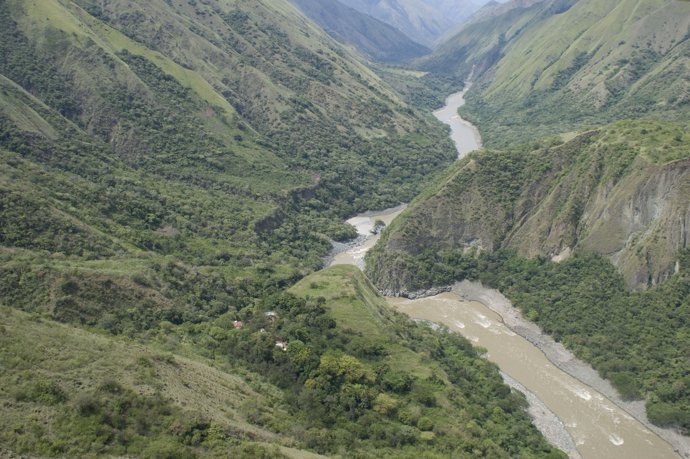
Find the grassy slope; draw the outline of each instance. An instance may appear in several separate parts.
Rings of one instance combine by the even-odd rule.
[[[307,344],[334,335],[338,340],[318,347],[317,352],[348,350],[374,364],[381,341],[415,368],[412,392],[403,398],[410,407],[400,422],[389,398],[380,400],[380,414],[369,399],[356,441],[362,451],[377,450],[396,456],[395,446],[406,445],[415,457],[431,444],[439,451],[457,447],[456,434],[467,453],[558,457],[530,424],[518,397],[508,392],[494,368],[467,345],[446,337],[446,365],[459,364],[440,381],[433,380],[435,365],[424,364],[425,353],[437,348],[433,333],[410,328],[431,346],[427,350],[395,344],[381,322],[376,343],[354,338],[351,328],[329,328],[333,320],[356,326],[353,312],[331,318],[312,301],[299,303],[300,311],[283,310],[281,291],[318,266],[328,245],[321,233],[344,231],[328,221],[366,205],[376,206],[415,192],[422,179],[452,157],[452,147],[434,140],[444,132],[401,102],[391,89],[285,2],[90,2],[15,0],[1,4],[0,149],[0,299],[13,310],[3,311],[2,394],[10,435],[2,437],[2,449],[30,455],[116,455],[167,456],[313,457],[300,447],[335,453],[351,446],[352,433],[345,427],[332,436],[328,422],[359,423],[359,412],[342,400],[345,412],[324,412],[321,418],[301,404],[319,395],[308,391],[295,399],[314,367],[297,375],[271,339],[274,331],[262,313],[273,307],[293,321],[279,321],[281,331],[296,325]],[[474,381],[483,391],[470,390],[461,398],[474,408],[460,416],[445,416],[455,392],[448,380]],[[355,290],[380,307],[381,301],[360,277]],[[283,389],[263,384],[247,368],[259,371]],[[200,354],[214,359],[223,372],[201,363]],[[159,348],[193,357],[160,356]],[[352,284],[343,277],[333,283],[349,291]],[[231,323],[242,318],[248,325],[236,331]],[[442,407],[431,390],[440,383]],[[366,169],[372,172],[362,180],[351,178]],[[139,341],[120,341],[104,331]],[[469,365],[478,372],[464,375],[462,366]],[[388,175],[391,160],[399,167]]]
[[[2,165],[2,248],[4,260],[3,274],[18,279],[4,294],[15,301],[28,291],[21,286],[30,285],[46,302],[29,307],[55,312],[58,298],[43,294],[70,280],[90,285],[116,273],[115,285],[129,285],[142,299],[154,291],[158,307],[144,311],[152,321],[164,309],[222,310],[237,307],[249,296],[281,287],[321,265],[321,257],[330,247],[323,234],[340,239],[353,231],[340,223],[341,217],[360,208],[384,206],[413,195],[422,178],[452,158],[452,146],[433,141],[443,130],[406,106],[385,83],[286,2],[212,2],[193,6],[185,2],[12,1],[1,4],[3,57],[0,80],[0,146]],[[130,322],[97,294],[90,299],[72,295],[69,318],[94,325],[101,307]],[[192,286],[198,282],[209,285],[205,294]],[[425,162],[419,160],[418,151],[428,152]],[[161,274],[174,265],[182,271]],[[91,274],[79,280],[81,270]],[[89,313],[78,312],[88,304]],[[393,162],[400,167],[389,173]]]
[[[469,98],[465,113],[481,127],[487,145],[504,146],[516,141],[522,141],[622,118],[659,117],[681,120],[687,118],[687,35],[690,4],[678,1],[652,0],[605,3],[590,1],[571,2],[560,0],[553,0],[509,12],[469,26],[441,47],[429,63],[430,68],[436,68],[440,71],[460,71],[466,75],[474,62],[484,72],[473,94]],[[490,30],[489,34],[477,36],[472,30],[479,27]],[[449,60],[454,63],[450,68],[443,62]]]
[[[278,389],[261,382],[257,376],[244,372],[233,374],[218,370],[204,363],[162,352],[146,346],[48,321],[3,306],[0,363],[3,369],[0,396],[4,408],[0,427],[2,444],[18,453],[44,456],[105,455],[141,454],[148,457],[173,453],[183,457],[199,454],[221,457],[232,454],[242,457],[253,457],[260,452],[259,445],[289,445],[290,440],[256,424],[254,412],[257,406],[272,416],[288,418]]]
[[[419,66],[435,73],[447,74],[462,78],[468,77],[474,65],[476,76],[486,71],[502,57],[506,43],[516,39],[533,23],[537,20],[543,10],[543,6],[538,4],[530,7],[517,7],[499,15],[481,16],[467,23],[455,34],[446,38],[431,54],[419,60]]]

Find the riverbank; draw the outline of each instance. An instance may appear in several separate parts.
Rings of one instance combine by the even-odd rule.
[[[672,459],[680,453],[686,458],[690,459],[689,449],[685,438],[671,431],[654,426],[646,419],[644,402],[624,402],[618,396],[614,388],[585,363],[579,361],[563,347],[541,332],[537,326],[522,318],[517,310],[497,291],[486,289],[479,284],[467,282],[448,287],[415,292],[382,292],[386,297],[401,296],[405,298],[387,298],[390,305],[414,318],[443,325],[482,346],[490,341],[493,350],[486,357],[499,364],[505,383],[525,394],[534,423],[550,443],[566,452],[573,459],[584,457],[588,459],[609,458],[641,459],[658,458]],[[399,207],[381,212],[366,212],[347,221],[356,227],[360,236],[355,242],[336,247],[327,265],[340,264],[352,264],[363,270],[365,253],[375,244],[380,235],[370,233],[376,219],[384,219],[388,225],[405,207]],[[478,131],[456,113],[462,104],[465,91],[453,95],[447,99],[453,105],[445,107],[451,127],[455,126],[470,143],[456,144],[460,158],[479,147]],[[471,304],[463,304],[462,298],[476,300]]]
[[[683,436],[673,429],[667,429],[656,426],[650,422],[646,415],[645,405],[643,401],[624,401],[610,382],[604,379],[588,364],[578,359],[562,345],[541,331],[537,325],[522,317],[520,311],[503,295],[499,291],[487,288],[477,282],[464,281],[454,285],[451,290],[465,300],[480,302],[500,316],[504,324],[512,331],[527,340],[539,349],[553,365],[588,386],[602,394],[614,404],[633,417],[648,429],[670,444],[679,455],[684,458],[690,458],[690,438]]]
[[[374,246],[380,237],[380,231],[373,232],[378,220],[382,221],[387,227],[408,205],[403,203],[397,206],[379,211],[368,211],[350,218],[346,222],[351,225],[357,230],[358,236],[354,240],[344,243],[332,242],[333,247],[329,255],[324,262],[325,267],[341,264],[351,264],[357,266],[360,270],[364,270],[364,258],[368,250]]]
[[[534,424],[537,428],[547,440],[551,444],[568,454],[570,459],[582,459],[582,458],[572,437],[568,432],[565,425],[559,417],[545,405],[539,397],[505,372],[501,371],[501,375],[505,383],[512,388],[524,394],[529,404],[528,413],[532,419]]]
[[[458,111],[465,103],[464,96],[471,87],[472,83],[468,81],[462,91],[452,94],[446,98],[444,107],[434,111],[433,114],[438,120],[450,127],[450,136],[456,146],[459,160],[473,151],[477,150],[482,148],[482,143],[481,136],[478,129],[472,124],[460,117]]]

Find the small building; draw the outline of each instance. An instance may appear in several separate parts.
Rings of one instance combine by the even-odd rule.
[[[244,325],[243,321],[242,321],[237,320],[233,321],[233,327],[236,329],[241,329],[245,326]]]
[[[286,341],[278,340],[275,343],[275,347],[276,347],[284,351],[287,351],[288,345],[288,344]]]

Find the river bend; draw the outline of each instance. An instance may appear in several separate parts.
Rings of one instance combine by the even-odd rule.
[[[593,387],[574,377],[554,362],[553,352],[560,353],[557,360],[576,361],[563,347],[554,342],[552,352],[545,352],[516,332],[519,327],[509,327],[501,314],[510,315],[513,320],[524,320],[500,293],[483,288],[480,284],[463,283],[479,301],[464,300],[461,284],[456,285],[452,292],[422,299],[386,298],[391,306],[415,319],[441,324],[487,350],[486,358],[498,364],[506,384],[526,394],[535,424],[550,442],[567,453],[572,459],[679,459],[678,455],[668,443]],[[366,212],[347,221],[356,227],[360,236],[353,244],[340,246],[332,258],[330,264],[351,264],[363,269],[365,253],[375,245],[381,235],[370,232],[378,219],[388,224],[403,211],[405,205],[379,212]],[[464,103],[464,91],[447,97],[445,107],[434,112],[435,117],[451,127],[451,136],[457,147],[459,159],[482,146],[478,130],[459,116],[458,110]],[[684,437],[672,436],[675,446],[685,451]],[[591,374],[582,380],[588,381],[599,376],[589,368]],[[519,324],[537,327],[525,320]],[[542,341],[550,345],[549,337],[543,337]],[[599,378],[603,386],[609,383]]]

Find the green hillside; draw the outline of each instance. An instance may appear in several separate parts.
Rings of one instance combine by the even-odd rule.
[[[117,316],[117,330],[146,327],[168,314],[177,321],[200,320],[238,306],[267,289],[279,289],[319,266],[330,245],[327,238],[344,239],[354,232],[340,221],[354,210],[390,206],[415,194],[421,181],[453,158],[451,143],[437,141],[443,130],[402,102],[392,90],[287,2],[208,2],[194,7],[186,2],[153,1],[140,4],[114,2],[4,1],[0,6],[2,60],[0,64],[0,155],[2,159],[0,213],[3,274],[18,280],[3,287],[5,298],[18,299],[28,308],[49,311],[57,317],[92,324],[103,320],[102,309]],[[136,301],[128,309],[109,303],[108,295],[94,284],[113,282],[112,295]],[[84,288],[64,298],[51,294],[58,285],[73,279]],[[131,307],[148,317],[144,323],[131,319]]]
[[[478,152],[450,167],[417,198],[387,230],[367,262],[367,273],[378,287],[390,294],[420,290],[466,278],[477,279],[507,295],[524,314],[608,378],[625,398],[645,399],[650,420],[660,425],[679,427],[686,435],[690,428],[687,354],[690,344],[685,316],[689,307],[687,259],[690,218],[690,154],[688,148],[688,60],[690,3],[672,0],[635,0],[616,2],[589,0],[514,1],[479,12],[455,35],[418,63],[437,77],[464,79],[472,75],[475,83],[460,114],[480,127],[487,150]]]
[[[662,425],[677,424],[686,432],[690,425],[687,416],[688,393],[684,388],[687,373],[688,325],[682,318],[690,304],[687,260],[690,220],[690,153],[687,148],[687,127],[667,122],[621,122],[577,135],[569,140],[557,138],[503,151],[487,150],[473,154],[456,164],[426,190],[390,225],[367,260],[367,272],[376,286],[392,295],[451,283],[464,278],[479,279],[508,295],[529,317],[612,380],[626,397],[646,397],[650,418]],[[631,289],[648,289],[646,293],[633,293]]]
[[[627,118],[656,117],[681,121],[688,117],[688,30],[690,18],[690,3],[676,0],[628,0],[621,2],[602,2],[595,0],[549,0],[524,8],[515,8],[499,16],[484,18],[468,26],[438,49],[426,67],[441,72],[458,72],[466,75],[474,63],[482,72],[463,112],[479,125],[487,145],[503,146],[553,134]]]
[[[3,405],[0,434],[0,450],[38,457],[113,456],[148,457],[278,457],[307,458],[346,453],[360,457],[447,457],[449,453],[456,455],[557,458],[565,457],[545,442],[524,411],[526,400],[503,384],[497,369],[460,336],[432,330],[393,313],[361,273],[355,267],[339,267],[311,275],[291,289],[295,296],[284,292],[202,324],[166,325],[147,333],[147,345],[57,323],[40,316],[2,307],[0,343],[0,400]],[[285,352],[276,346],[277,341],[287,343]],[[243,320],[240,329],[232,324],[237,318]]]
[[[685,126],[655,122],[620,122],[600,129],[586,132],[567,141],[555,139],[502,151],[483,151],[457,163],[412,203],[383,239],[383,246],[392,253],[400,252],[414,255],[448,249],[491,251],[501,248],[515,249],[520,256],[564,257],[573,252],[596,252],[606,256],[619,268],[631,288],[642,288],[661,283],[675,272],[679,251],[687,247],[690,161]],[[387,288],[405,288],[407,277],[396,274],[384,279],[377,277]]]
[[[504,385],[497,370],[463,339],[417,325],[387,311],[382,300],[362,275],[346,268],[306,276],[321,267],[331,239],[348,239],[355,230],[341,221],[357,210],[389,206],[413,197],[427,180],[452,161],[455,152],[443,129],[430,116],[414,108],[354,56],[285,1],[127,1],[11,0],[0,3],[0,356],[0,455],[12,457],[274,457],[313,458],[320,454],[365,457],[447,457],[449,452],[498,457],[563,457],[543,440],[526,415],[524,398]],[[365,324],[354,319],[366,310],[377,318]]]
[[[4,307],[2,311],[0,346],[2,418],[0,422],[1,450],[34,457],[134,456],[143,457],[228,457],[310,457],[284,446],[291,444],[291,440],[258,423],[255,411],[259,407],[279,419],[288,420],[289,416],[278,389],[260,381],[259,376],[243,371],[233,374],[222,371],[202,362],[174,355],[145,346],[59,324]]]

